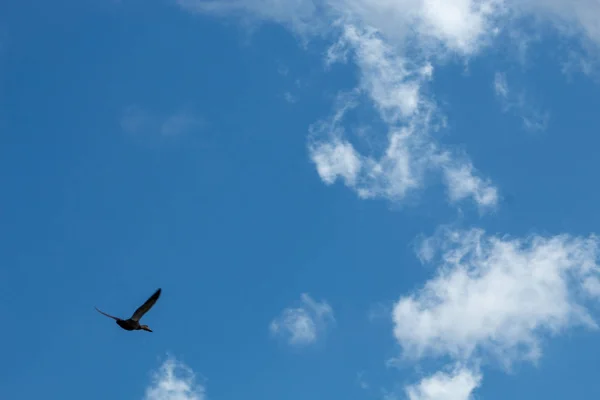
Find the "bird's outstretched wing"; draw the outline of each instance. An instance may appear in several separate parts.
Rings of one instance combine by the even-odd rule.
[[[118,321],[119,320],[121,319],[116,317],[115,317],[104,312],[100,310],[96,307],[94,308],[100,313],[108,317]]]
[[[160,296],[161,292],[161,288],[159,288],[147,301],[135,311],[131,318],[131,319],[135,321],[139,321],[146,312],[149,311],[152,306],[153,306]]]

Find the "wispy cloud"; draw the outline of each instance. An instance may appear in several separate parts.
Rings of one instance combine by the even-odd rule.
[[[166,117],[160,125],[160,133],[165,136],[175,136],[187,133],[195,129],[201,128],[204,124],[204,120],[201,118],[188,111],[182,110]]]
[[[285,101],[291,104],[296,103],[297,99],[293,94],[288,91],[286,91],[285,93],[284,91],[283,97]]]
[[[166,114],[153,113],[137,105],[131,105],[125,109],[121,117],[120,122],[121,127],[126,134],[137,135],[171,137],[185,134],[203,127],[204,123],[203,119],[195,114],[188,110],[180,110],[171,114]]]
[[[509,87],[505,73],[495,72],[493,85],[496,96],[500,101],[505,112],[510,111],[521,118],[524,128],[531,131],[538,131],[546,129],[549,121],[550,115],[548,111],[543,111],[536,107],[534,101],[527,97],[524,91],[520,90],[514,93],[514,89]]]
[[[494,88],[496,95],[500,97],[500,98],[507,99],[509,95],[508,83],[507,82],[505,74],[503,73],[496,72],[494,78]]]
[[[361,372],[357,373],[357,382],[360,388],[364,390],[370,389],[369,388],[369,384],[367,380],[365,378],[365,374],[362,370]]]
[[[523,23],[530,15],[548,22],[564,35],[576,35],[600,45],[600,30],[597,23],[600,18],[600,4],[595,0],[532,0],[524,2],[517,0],[422,0],[392,2],[381,0],[326,0],[317,2],[313,0],[301,0],[283,3],[277,0],[233,0],[227,1],[205,0],[176,0],[181,7],[193,12],[251,17],[259,21],[275,21],[302,35],[327,34],[334,28],[330,22],[337,19],[378,28],[387,38],[398,43],[417,40],[421,48],[437,51],[441,48],[464,55],[473,55],[489,44],[504,31],[515,27],[515,20]]]
[[[342,10],[338,2],[326,2],[326,7],[317,7],[310,1],[299,1],[293,6],[302,10],[302,22],[297,21],[301,14],[291,14],[292,10],[283,8],[271,1],[237,1],[224,3],[187,0],[178,4],[195,11],[222,13],[251,12],[260,18],[273,19],[294,29],[301,25],[303,33],[314,32],[321,23],[316,22],[323,11],[329,19],[337,17],[337,24],[326,23],[330,33],[340,32],[338,39],[328,50],[325,61],[326,65],[353,60],[360,70],[359,80],[354,90],[340,92],[334,109],[330,116],[311,125],[308,146],[311,158],[321,179],[328,185],[339,179],[363,198],[381,198],[400,203],[427,185],[430,177],[443,176],[452,203],[472,199],[482,212],[497,205],[497,190],[489,179],[483,178],[465,155],[459,157],[439,143],[433,134],[444,125],[445,117],[425,90],[434,73],[433,65],[426,59],[430,54],[425,50],[409,58],[397,45],[398,36],[389,34],[390,23],[383,14],[420,22],[419,37],[434,48],[443,42],[446,47],[463,54],[471,54],[480,44],[479,36],[483,35],[488,27],[486,22],[498,7],[495,1],[486,1],[474,8],[464,2],[450,6],[425,2],[416,15],[411,8],[395,5],[382,14],[377,11],[378,2],[349,2]],[[368,153],[358,151],[352,139],[356,129],[347,118],[356,108],[373,107],[385,127],[373,135],[387,138],[387,147]],[[403,26],[395,21],[393,27]]]
[[[272,321],[269,327],[270,331],[273,335],[279,336],[285,338],[290,345],[297,346],[307,345],[316,342],[319,334],[324,332],[328,325],[334,321],[333,311],[330,305],[326,301],[318,302],[314,300],[307,294],[302,294],[299,307],[292,307],[284,309],[280,315]]]
[[[495,208],[498,198],[497,190],[491,180],[482,176],[466,156],[458,157],[437,141],[432,133],[443,126],[444,116],[426,90],[434,71],[434,64],[455,56],[468,59],[476,56],[499,37],[516,41],[515,46],[522,46],[522,31],[518,29],[532,15],[547,21],[564,35],[577,35],[600,46],[600,31],[596,22],[600,19],[600,7],[596,0],[556,0],[550,1],[534,0],[523,3],[515,0],[466,0],[393,2],[376,0],[327,0],[320,2],[302,0],[284,4],[275,0],[235,0],[231,1],[177,0],[180,7],[194,12],[239,16],[280,23],[304,38],[313,36],[338,38],[326,53],[325,64],[348,61],[351,57],[359,68],[360,78],[353,97],[340,93],[348,103],[338,102],[330,117],[316,123],[311,128],[309,151],[318,173],[326,184],[333,184],[338,178],[364,198],[384,198],[394,201],[402,201],[410,194],[428,185],[430,172],[441,173],[452,203],[470,198],[482,210]],[[387,148],[370,154],[358,151],[351,138],[354,129],[345,118],[355,107],[374,106],[386,126],[378,135],[387,138]],[[533,107],[522,93],[515,95],[508,85],[504,75],[497,74],[494,87],[505,106],[514,110],[527,130],[544,130],[550,115]]]
[[[169,357],[152,376],[152,382],[146,390],[144,400],[206,400],[205,389],[202,385],[196,383],[196,377],[193,371],[186,365],[178,361],[174,357]]]
[[[429,62],[415,63],[400,55],[383,40],[379,32],[373,29],[361,29],[348,24],[342,37],[330,50],[327,60],[346,60],[352,55],[361,72],[359,84],[355,90],[349,93],[341,93],[333,115],[327,120],[320,121],[312,126],[309,147],[311,157],[322,180],[327,184],[332,184],[339,178],[363,198],[384,198],[398,202],[425,186],[430,173],[441,172],[448,189],[450,202],[456,202],[472,198],[482,211],[495,207],[498,198],[497,190],[489,179],[482,178],[466,156],[459,157],[443,147],[432,134],[444,124],[444,117],[431,99],[422,94],[422,87],[432,78],[433,68]],[[379,154],[360,154],[351,142],[354,127],[345,123],[344,118],[354,109],[364,105],[365,99],[369,99],[387,129],[380,134],[387,137],[387,147]]]

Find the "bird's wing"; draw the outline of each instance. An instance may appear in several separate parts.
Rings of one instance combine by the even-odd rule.
[[[108,317],[118,321],[119,320],[121,319],[116,317],[115,317],[106,313],[105,313],[97,308],[97,307],[94,308],[100,313]]]
[[[135,311],[131,318],[131,319],[135,321],[139,321],[146,312],[149,311],[152,306],[153,306],[160,296],[161,292],[161,291],[160,287],[146,302]]]

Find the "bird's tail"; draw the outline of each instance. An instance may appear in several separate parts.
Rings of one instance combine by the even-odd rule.
[[[119,318],[115,317],[104,312],[100,310],[96,307],[94,308],[100,313],[106,316],[115,320],[119,320]]]

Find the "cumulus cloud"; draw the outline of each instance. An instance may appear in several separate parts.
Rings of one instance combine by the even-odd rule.
[[[191,368],[171,357],[169,357],[153,375],[151,384],[146,390],[144,400],[205,400],[205,388],[201,385],[197,384],[195,375]]]
[[[525,95],[525,91],[521,90],[515,93],[514,89],[510,88],[505,73],[495,72],[493,85],[496,96],[500,101],[505,112],[510,111],[521,118],[523,125],[527,130],[536,131],[545,130],[548,124],[549,118],[549,112],[543,111],[536,107],[533,101]]]
[[[333,311],[330,305],[326,301],[318,302],[314,300],[307,294],[302,294],[299,307],[292,307],[284,309],[280,315],[272,321],[269,327],[271,334],[285,338],[290,345],[297,346],[307,345],[316,342],[318,335],[324,331],[328,324],[334,321]]]
[[[540,342],[544,334],[558,334],[572,326],[584,326],[595,330],[597,326],[586,306],[586,299],[598,295],[598,240],[595,236],[577,237],[562,235],[548,237],[535,235],[525,239],[514,239],[487,235],[483,230],[454,231],[444,228],[435,238],[425,241],[427,259],[439,263],[437,275],[429,281],[416,294],[401,297],[393,309],[394,334],[407,357],[440,356],[446,355],[459,360],[471,360],[475,357],[490,355],[508,367],[513,361],[524,360],[536,361],[541,355]]]
[[[409,400],[470,400],[475,389],[480,386],[482,378],[480,374],[464,367],[455,367],[453,371],[449,372],[438,372],[431,376],[425,377],[417,384],[407,386],[405,390],[407,396]]]

